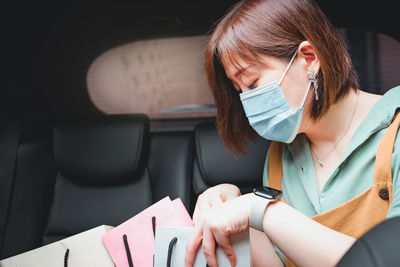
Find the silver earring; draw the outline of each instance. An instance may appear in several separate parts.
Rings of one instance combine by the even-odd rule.
[[[315,71],[311,69],[311,70],[308,71],[308,75],[311,82],[313,84],[315,96],[315,100],[318,100],[319,99],[317,89],[318,87],[316,75]]]

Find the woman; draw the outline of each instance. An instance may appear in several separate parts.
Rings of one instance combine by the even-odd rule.
[[[382,97],[358,90],[357,78],[348,53],[338,33],[312,0],[252,0],[240,2],[233,7],[216,26],[208,45],[206,55],[206,69],[217,107],[217,121],[219,134],[227,149],[236,154],[245,153],[247,140],[252,140],[257,134],[272,141],[264,170],[264,185],[283,191],[283,201],[268,202],[262,208],[258,230],[250,227],[253,266],[278,266],[295,264],[301,266],[334,266],[352,245],[355,239],[386,218],[400,215],[400,142],[395,140],[400,116],[394,116],[400,105],[400,87],[392,89]],[[209,266],[217,266],[215,255],[216,243],[227,255],[232,265],[236,264],[236,257],[229,243],[229,235],[249,229],[255,208],[255,194],[242,195],[236,186],[224,184],[209,189],[199,196],[193,217],[195,228],[187,245],[185,266],[191,266],[196,252],[201,244]]]

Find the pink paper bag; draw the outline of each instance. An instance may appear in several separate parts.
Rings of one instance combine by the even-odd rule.
[[[164,198],[130,219],[116,227],[101,237],[103,242],[110,255],[117,267],[127,267],[131,266],[140,267],[153,267],[153,259],[155,243],[155,227],[159,226],[188,227],[192,227],[193,223],[180,198],[171,201],[169,197]]]

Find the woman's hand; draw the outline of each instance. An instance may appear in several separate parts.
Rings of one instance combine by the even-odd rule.
[[[193,215],[193,219],[194,225],[198,224],[202,220],[204,212],[208,210],[209,208],[220,204],[226,201],[237,197],[241,195],[239,188],[237,186],[230,184],[220,184],[210,188],[206,190],[198,197]]]
[[[226,253],[232,266],[236,265],[236,257],[229,241],[229,236],[236,233],[244,231],[248,228],[248,223],[251,204],[251,194],[247,194],[220,203],[209,208],[203,212],[203,216],[195,223],[194,229],[186,247],[185,267],[192,267],[199,246],[201,242],[204,254],[207,262],[210,267],[216,267],[218,266],[215,254],[215,242]]]

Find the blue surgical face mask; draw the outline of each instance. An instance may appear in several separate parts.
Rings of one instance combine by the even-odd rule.
[[[290,61],[279,81],[274,81],[270,83],[251,90],[240,94],[240,98],[246,115],[250,124],[257,133],[264,138],[269,140],[287,143],[291,143],[297,135],[303,115],[303,106],[311,84],[311,81],[309,84],[305,95],[299,108],[294,111],[292,109],[287,101],[280,85],[295,57],[297,53],[297,51]]]

